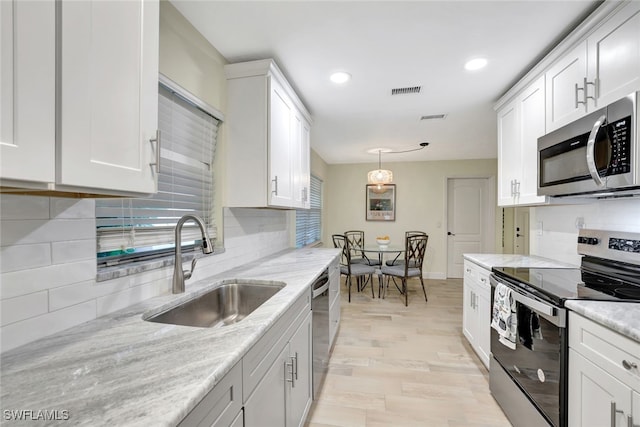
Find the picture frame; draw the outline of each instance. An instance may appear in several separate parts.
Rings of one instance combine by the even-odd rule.
[[[386,184],[382,185],[366,185],[366,221],[395,221],[396,217],[396,188],[395,184]]]

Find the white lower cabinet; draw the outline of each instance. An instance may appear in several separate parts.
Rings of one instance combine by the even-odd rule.
[[[570,426],[596,427],[607,426],[629,427],[640,426],[640,344],[579,315],[571,312],[569,316],[569,341],[568,422]]]
[[[311,313],[308,313],[294,334],[277,355],[276,359],[259,383],[245,404],[245,426],[270,426],[297,427],[303,425],[312,400],[311,377]]]
[[[340,272],[338,258],[329,266],[329,319],[330,323],[329,328],[329,348],[332,349],[338,331],[341,317],[340,292]]]
[[[489,281],[489,271],[481,267],[470,261],[465,260],[464,264],[463,297],[463,333],[485,366],[489,369],[490,342],[491,288]]]

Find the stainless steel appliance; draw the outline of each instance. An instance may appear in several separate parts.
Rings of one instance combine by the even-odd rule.
[[[635,193],[640,192],[640,184],[637,143],[638,99],[640,93],[636,92],[538,139],[538,195],[565,196],[591,194],[598,197],[620,194],[619,192]]]
[[[505,268],[493,267],[490,280],[493,288],[500,284],[506,285],[510,290],[516,305],[517,335],[515,349],[508,348],[500,342],[498,332],[492,328],[491,334],[490,388],[494,397],[514,426],[539,426],[544,425],[567,426],[567,385],[568,363],[567,316],[565,301],[575,299],[640,302],[640,233],[632,233],[582,229],[578,237],[578,252],[583,255],[580,269]]]
[[[329,277],[328,270],[325,270],[313,283],[311,287],[312,297],[312,346],[313,362],[312,366],[313,372],[313,400],[317,399],[321,387],[328,370],[330,333],[329,304]]]

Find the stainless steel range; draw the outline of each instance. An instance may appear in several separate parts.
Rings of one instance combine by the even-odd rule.
[[[580,269],[528,268],[493,268],[491,277],[492,291],[492,304],[497,324],[502,318],[496,311],[506,294],[509,298],[511,311],[507,319],[514,326],[507,333],[498,327],[491,329],[490,388],[494,397],[514,426],[567,426],[567,377],[568,371],[567,312],[564,306],[566,300],[575,299],[629,302],[640,302],[640,233],[615,232],[582,229],[578,237],[578,252],[583,256]]]

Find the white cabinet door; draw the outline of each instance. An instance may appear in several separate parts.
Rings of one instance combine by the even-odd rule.
[[[8,180],[17,180],[47,183],[55,181],[55,4],[53,0],[34,1],[2,0],[0,6],[0,178]]]
[[[291,385],[287,384],[287,427],[303,427],[305,419],[312,402],[312,365],[311,367],[312,355],[311,349],[312,343],[312,318],[310,313],[300,326],[289,342],[289,355],[291,360],[294,365],[294,380]]]
[[[592,427],[611,426],[612,412],[616,411],[615,416],[615,426],[627,426],[627,416],[631,414],[631,389],[572,349],[569,349],[569,371],[568,394],[569,398],[568,407],[568,423],[572,426]]]
[[[585,40],[557,62],[545,73],[546,87],[546,131],[550,132],[575,120],[586,113],[586,105],[579,102],[584,100],[584,92],[579,89],[584,87],[584,80],[587,75],[587,44]]]
[[[476,319],[474,305],[475,296],[474,292],[475,286],[474,286],[471,268],[466,265],[468,261],[465,261],[465,270],[463,282],[463,333],[464,335],[472,346],[476,340],[475,321]]]
[[[297,110],[294,115],[294,126],[293,151],[294,155],[292,167],[294,179],[293,186],[294,207],[306,209],[310,208],[310,201],[309,197],[310,185],[310,126],[308,122]]]
[[[287,366],[289,362],[289,348],[287,344],[282,350],[275,361],[255,389],[253,393],[245,403],[244,407],[245,427],[251,427],[274,426],[285,426],[286,418],[285,391],[289,386],[285,379],[291,379],[291,373]]]
[[[588,46],[589,72],[588,81],[597,82],[597,90],[595,94],[595,103],[590,103],[590,108],[600,108],[640,89],[640,2],[634,1],[628,4],[592,34],[587,41]],[[594,95],[593,91],[588,95]]]
[[[154,161],[154,145],[149,141],[155,137],[157,128],[159,1],[145,0],[117,2],[68,0],[60,3],[61,28],[60,55],[60,74],[57,184],[139,193],[155,193],[156,179],[150,163]]]
[[[476,302],[477,328],[476,337],[476,350],[478,355],[485,366],[489,369],[490,353],[490,343],[491,299],[490,297],[491,289],[488,279],[488,272],[485,278],[484,274],[480,276],[480,281],[477,285]]]
[[[285,91],[275,78],[270,78],[270,85],[269,159],[271,186],[270,205],[286,207],[291,207],[293,200],[293,186],[291,165],[292,159],[293,108]]]
[[[541,77],[529,87],[519,98],[520,141],[521,145],[520,160],[520,173],[516,189],[518,204],[533,204],[546,202],[546,197],[537,195],[538,166],[537,161],[538,154],[537,145],[537,139],[545,134],[545,77]]]
[[[519,126],[519,119],[516,101],[508,105],[498,112],[498,188],[498,205],[502,206],[514,204],[514,195],[515,181],[520,175],[519,166],[521,155],[521,150]]]

